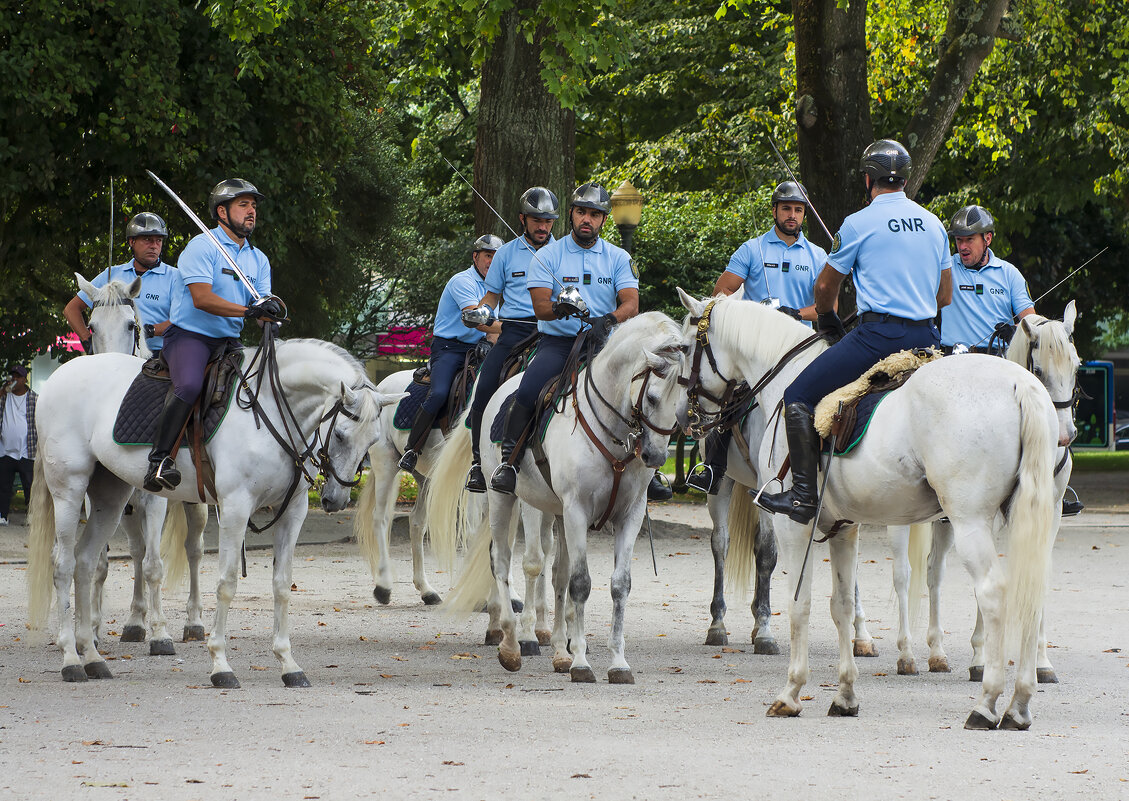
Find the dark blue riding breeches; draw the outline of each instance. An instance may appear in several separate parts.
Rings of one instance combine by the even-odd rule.
[[[541,336],[536,353],[529,366],[523,374],[516,396],[516,402],[530,409],[534,408],[545,385],[561,375],[570,352],[576,340],[576,336]]]
[[[502,322],[502,329],[497,341],[491,349],[478,371],[470,415],[471,428],[474,442],[478,443],[482,416],[489,401],[501,383],[501,373],[506,359],[518,343],[536,330],[535,318],[528,318],[532,324],[521,322]]]
[[[453,339],[435,337],[432,342],[432,352],[430,364],[430,389],[421,407],[422,411],[431,415],[437,415],[447,402],[451,387],[462,368],[467,354],[475,346]]]

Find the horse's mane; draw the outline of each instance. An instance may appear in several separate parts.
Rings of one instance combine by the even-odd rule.
[[[354,382],[350,388],[355,389],[367,388],[375,389],[375,386],[368,377],[363,364],[355,357],[343,348],[335,344],[322,340],[310,338],[297,338],[278,341],[277,347],[291,353],[303,349],[315,349],[332,355],[343,362],[355,372]],[[319,354],[311,354],[311,358],[316,358]]]
[[[1046,354],[1048,359],[1044,369],[1047,373],[1063,374],[1073,370],[1076,353],[1070,338],[1062,321],[1043,317],[1039,315],[1030,315],[1022,319],[1037,330],[1038,343],[1040,351]],[[1021,324],[1016,326],[1016,331],[1006,352],[1006,358],[1026,368],[1026,360],[1030,339],[1026,332],[1025,326]]]
[[[773,363],[778,360],[784,353],[813,334],[811,329],[786,315],[760,303],[740,299],[732,296],[718,298],[711,314],[710,337],[716,339],[720,347],[745,353],[757,361]],[[817,342],[810,352],[814,354],[825,348],[826,344]]]
[[[125,305],[132,299],[128,292],[129,285],[118,280],[109,281],[102,287],[96,290],[95,294],[91,298],[92,303],[100,305],[110,306],[117,305]]]
[[[681,330],[676,322],[661,312],[653,311],[640,314],[616,326],[613,336],[599,355],[605,358],[609,370],[629,370],[634,373],[634,366],[641,358],[642,341],[647,339],[646,348],[653,352],[677,348],[681,345]],[[653,341],[657,334],[658,341]]]

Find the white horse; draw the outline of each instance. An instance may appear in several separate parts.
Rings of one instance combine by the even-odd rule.
[[[971,355],[928,363],[877,408],[864,439],[849,455],[834,459],[818,526],[826,534],[835,520],[886,525],[907,525],[947,515],[953,523],[955,545],[973,579],[978,603],[985,617],[985,672],[980,696],[965,724],[966,728],[1029,728],[1031,721],[1029,702],[1035,690],[1037,637],[1061,495],[1055,492],[1053,474],[1058,425],[1048,391],[1023,368],[988,356]],[[779,365],[783,357],[811,333],[810,329],[758,304],[728,298],[711,302],[710,341],[714,358],[700,368],[700,386],[718,396],[729,377],[744,377],[757,387],[760,405],[773,411],[781,404],[784,389],[827,346],[822,341]],[[789,556],[789,576],[799,577],[798,600],[790,604],[791,652],[787,683],[768,711],[769,716],[795,716],[801,712],[800,693],[809,678],[808,640],[811,594],[810,571],[800,571],[809,529],[783,516],[773,524]],[[855,585],[858,527],[849,525],[830,541],[833,592],[831,606],[839,637],[839,687],[828,714],[857,715],[858,705],[854,687],[858,674],[851,647],[852,592]],[[778,416],[758,454],[758,476],[775,476],[788,451]],[[1008,645],[1016,647],[1017,676],[1012,700],[1001,718],[994,707],[1005,686]],[[1009,555],[1006,572],[999,564],[992,536],[993,522],[1005,510]],[[702,317],[709,305],[679,292],[692,317]],[[686,346],[695,345],[689,320],[683,334]],[[778,373],[766,382],[760,380],[778,367]]]
[[[646,488],[656,468],[664,464],[679,395],[676,380],[682,357],[678,325],[664,315],[649,311],[616,326],[604,348],[580,375],[575,393],[548,424],[543,440],[544,464],[539,466],[531,446],[522,458],[516,497],[491,492],[488,499],[495,589],[489,603],[491,616],[499,616],[503,639],[499,646],[499,661],[508,671],[520,670],[522,659],[513,610],[500,600],[509,596],[512,528],[515,504],[519,498],[547,515],[564,518],[554,571],[555,615],[552,637],[555,670],[568,666],[573,682],[595,682],[588,656],[583,614],[591,588],[586,549],[588,531],[609,524],[615,535],[614,567],[610,582],[614,616],[608,642],[612,658],[608,673],[609,683],[634,683],[634,678],[624,653],[624,612],[630,588],[630,567],[634,544],[646,510]],[[437,553],[453,554],[455,521],[428,517]],[[488,405],[483,419],[492,420],[521,379],[515,377],[499,389]],[[500,461],[500,449],[489,441],[488,427],[483,427],[483,469],[489,474]],[[432,494],[457,491],[455,487],[433,481]],[[466,467],[450,471],[460,482]],[[565,614],[566,592],[573,609]]]
[[[288,612],[294,546],[308,510],[304,489],[313,466],[327,474],[321,501],[327,511],[339,511],[349,501],[349,485],[340,475],[352,476],[366,449],[380,436],[380,407],[399,399],[376,392],[358,362],[335,345],[315,340],[293,340],[276,344],[277,382],[283,397],[276,397],[269,380],[248,379],[255,397],[242,387],[207,449],[215,470],[215,496],[207,499],[220,507],[219,570],[215,624],[207,643],[213,659],[211,679],[216,687],[239,687],[226,655],[227,618],[236,587],[238,562],[247,522],[254,510],[269,505],[281,510],[274,531],[274,602],[273,650],[282,667],[285,686],[310,686],[291,653]],[[53,583],[60,618],[57,644],[63,653],[63,679],[71,682],[111,676],[94,644],[90,614],[92,575],[98,556],[119,521],[127,499],[142,484],[147,467],[146,448],[116,445],[111,435],[120,402],[142,365],[131,356],[105,353],[73,360],[55,372],[41,390],[37,418],[39,441],[33,489],[28,575],[30,624],[34,630],[46,625]],[[197,500],[196,473],[187,448],[177,456],[184,483],[163,497],[189,502]],[[76,535],[81,501],[88,492],[93,506],[81,538]],[[68,604],[72,579],[76,585],[73,618]],[[248,366],[254,351],[248,348]]]
[[[121,524],[126,533],[134,566],[134,586],[129,618],[121,631],[122,642],[143,642],[146,637],[146,626],[150,605],[146,591],[152,597],[160,594],[166,560],[161,552],[162,522],[169,515],[182,517],[185,534],[181,539],[190,577],[190,586],[183,637],[184,642],[205,639],[199,579],[199,564],[202,552],[202,534],[207,521],[207,505],[173,503],[166,514],[166,498],[137,489],[128,502],[133,511],[124,515]],[[99,290],[76,272],[77,285],[92,301],[89,324],[94,353],[125,353],[147,360],[151,356],[134,301],[141,290],[141,278],[128,285],[112,280]],[[92,601],[92,618],[96,643],[101,640],[103,587],[108,574],[108,553],[103,549],[96,572]],[[175,651],[165,620],[154,617],[149,623],[150,655],[173,655]],[[152,608],[163,609],[159,603]]]

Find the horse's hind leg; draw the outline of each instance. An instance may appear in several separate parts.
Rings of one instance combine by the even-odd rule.
[[[120,638],[122,642],[144,642],[146,634],[145,629],[147,602],[145,587],[144,561],[147,555],[145,534],[143,530],[144,523],[141,503],[142,493],[136,491],[130,499],[135,502],[132,514],[123,514],[121,525],[126,534],[133,567],[133,588],[129,616],[127,622],[122,628]],[[101,585],[97,584],[95,592],[95,603],[99,605],[98,599],[100,595]],[[99,618],[96,614],[93,620],[97,623]],[[153,497],[147,494],[143,497]]]
[[[409,523],[413,570],[413,583],[420,595],[421,599],[425,605],[436,605],[441,603],[441,597],[427,581],[424,553],[424,517],[425,513],[423,493],[427,491],[425,483],[420,495],[417,499],[409,516]],[[385,538],[385,553],[387,553],[387,532]]]
[[[755,622],[752,639],[755,654],[776,655],[781,652],[771,629],[771,604],[770,595],[772,574],[775,570],[778,559],[776,537],[768,515],[760,515],[757,536],[755,544],[755,555],[757,572],[755,593],[752,606]]]
[[[948,521],[936,521],[933,525],[932,546],[928,559],[927,577],[929,594],[929,619],[927,642],[930,650],[929,665],[929,672],[950,672],[950,665],[943,645],[944,633],[940,621],[941,605],[940,594],[945,568],[946,555],[952,546],[953,538],[952,528]]]
[[[543,621],[545,608],[544,589],[545,555],[543,548],[542,514],[527,504],[521,504],[522,525],[525,544],[522,567],[525,577],[525,601],[520,618],[518,640],[522,656],[536,656],[540,654],[538,635],[534,631],[539,615]]]
[[[853,652],[856,657],[877,657],[879,653],[873,639],[866,626],[865,611],[862,606],[859,589],[856,582],[853,592]]]
[[[511,572],[515,507],[516,497],[493,492],[490,502],[491,551],[492,567],[496,590],[490,604],[492,617],[496,607],[503,638],[499,644],[498,657],[500,663],[506,670],[515,671],[521,669],[522,660],[516,632],[517,620],[513,607],[505,602],[511,595]]]
[[[289,606],[293,576],[293,557],[296,544],[307,511],[298,504],[292,504],[283,517],[276,525],[274,535],[274,565],[272,578],[274,602],[273,652],[283,668],[282,680],[286,687],[299,688],[309,687],[310,683],[297,662],[293,659],[290,639]]]
[[[140,526],[144,539],[143,577],[148,593],[148,616],[150,655],[174,655],[175,651],[163,608],[162,585],[164,578],[164,568],[160,554],[160,541],[167,505],[166,499],[155,495],[138,493],[134,496],[137,504],[132,516],[140,519]]]
[[[888,526],[893,555],[893,580],[898,610],[898,634],[897,645],[899,652],[897,663],[897,674],[902,675],[918,675],[913,651],[912,636],[912,623],[909,610],[911,569],[909,554],[909,546],[910,526]]]
[[[838,632],[839,648],[839,688],[828,712],[830,716],[856,716],[858,712],[858,701],[853,688],[858,676],[852,644],[852,634],[855,630],[853,617],[857,606],[858,591],[857,584],[858,526],[851,526],[830,540],[830,553],[832,569],[832,583],[831,612]]]
[[[557,538],[554,563],[552,574],[552,582],[554,590],[554,619],[551,640],[554,649],[553,660],[554,671],[558,673],[570,672],[572,658],[568,648],[567,622],[571,615],[571,609],[568,599],[568,556],[567,541],[562,532]]]
[[[729,544],[729,530],[728,526],[729,506],[734,488],[734,480],[727,478],[723,482],[716,495],[707,495],[707,505],[713,524],[711,535],[711,547],[714,569],[713,595],[710,606],[711,620],[704,645],[723,646],[729,644],[724,620],[727,609],[724,595],[725,567]]]
[[[103,548],[98,560],[93,579],[94,584],[92,592],[91,621],[95,644],[99,645],[103,640],[104,617],[103,606],[104,585],[108,577],[109,567],[109,548],[107,544],[107,548]]]
[[[539,535],[541,540],[542,568],[535,583],[535,591],[536,595],[534,633],[539,645],[549,645],[551,640],[551,633],[548,621],[548,606],[547,591],[548,583],[547,556],[554,552],[554,543],[553,524],[555,518],[551,515],[541,514]]]
[[[200,567],[203,551],[203,535],[208,519],[208,505],[203,503],[184,503],[187,529],[184,547],[189,567],[189,589],[183,638],[184,642],[195,641],[203,641],[205,637],[200,581]]]

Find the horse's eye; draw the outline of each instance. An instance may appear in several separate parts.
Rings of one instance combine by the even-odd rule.
[[[335,430],[333,433],[334,439],[338,442],[344,442],[346,438],[344,434],[340,430]]]
[[[1032,368],[1033,374],[1037,377],[1041,378],[1043,374],[1042,367],[1036,366]]]

